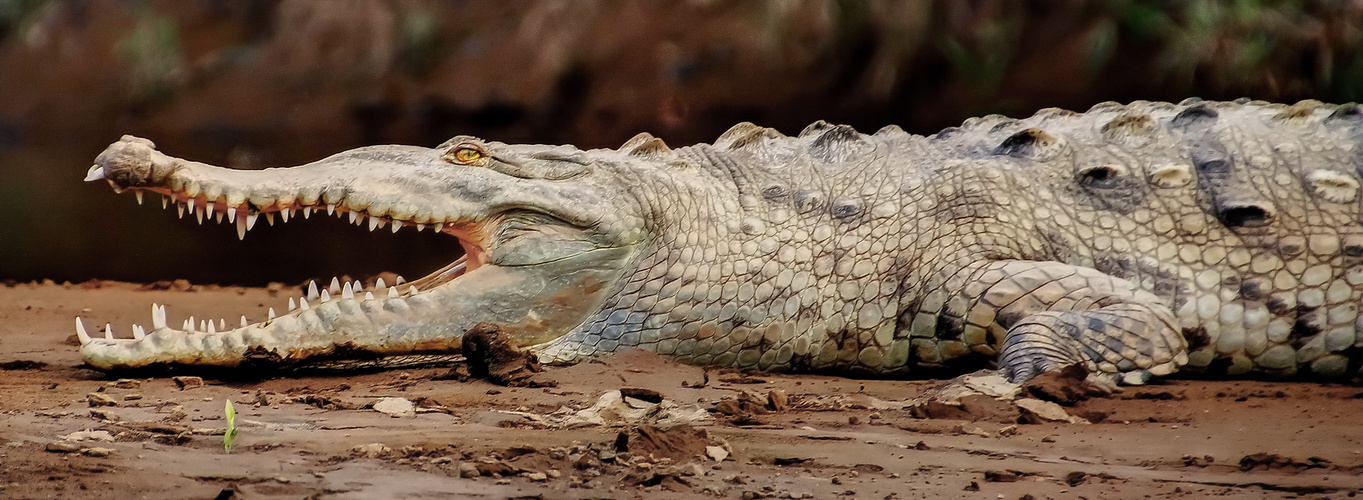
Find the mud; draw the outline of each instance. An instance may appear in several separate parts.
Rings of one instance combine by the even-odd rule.
[[[889,498],[1352,498],[1363,489],[1363,387],[1300,382],[1173,380],[1074,402],[1063,410],[1090,423],[1061,423],[1034,418],[988,419],[971,412],[916,417],[913,399],[939,383],[932,380],[866,380],[816,375],[749,373],[684,366],[638,351],[572,367],[545,367],[531,377],[539,387],[510,387],[451,375],[449,366],[352,374],[302,374],[216,378],[201,374],[120,379],[81,366],[71,318],[82,315],[90,326],[112,323],[118,336],[129,336],[131,323],[148,323],[150,302],[167,304],[171,325],[188,317],[261,319],[267,307],[283,308],[288,290],[202,286],[151,286],[96,281],[88,284],[12,284],[0,289],[0,498],[400,498],[450,496],[497,498]],[[236,435],[230,455],[223,447],[226,400],[234,402]],[[994,407],[974,399],[971,408]],[[1051,389],[1066,401],[1067,389]]]

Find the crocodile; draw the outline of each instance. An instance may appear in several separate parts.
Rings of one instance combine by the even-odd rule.
[[[1082,113],[1046,108],[1023,120],[990,114],[924,137],[890,125],[869,136],[845,125],[815,122],[793,137],[749,123],[737,124],[712,143],[675,148],[644,132],[617,149],[507,144],[460,135],[434,148],[394,145],[362,147],[297,167],[237,171],[167,156],[146,139],[126,136],[100,154],[85,180],[106,181],[118,191],[161,194],[163,204],[234,224],[242,238],[261,214],[285,220],[324,211],[375,228],[428,228],[457,238],[465,253],[450,265],[403,285],[347,283],[318,292],[315,282],[291,311],[236,328],[167,323],[165,306],[152,305],[152,330],[134,325],[132,338],[91,338],[77,317],[82,354],[89,365],[106,371],[153,366],[297,366],[328,359],[457,353],[463,333],[484,321],[501,326],[545,363],[574,363],[632,346],[695,364],[774,370],[898,376],[994,367],[1016,382],[1078,363],[1109,383],[1140,384],[1173,372],[1334,379],[1359,376],[1363,326],[1358,310],[1363,287],[1363,233],[1358,192],[1363,156],[1363,114],[1355,104],[1181,101],[1102,103]]]

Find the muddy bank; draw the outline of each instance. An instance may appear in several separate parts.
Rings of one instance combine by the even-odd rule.
[[[265,307],[282,307],[288,294],[255,288],[196,287],[147,290],[137,285],[106,282],[72,286],[19,284],[0,288],[0,438],[0,496],[8,498],[64,497],[101,498],[401,498],[446,493],[495,497],[940,498],[1350,498],[1363,488],[1363,434],[1357,427],[1363,399],[1360,387],[1304,383],[1174,380],[1077,403],[1067,411],[1093,423],[978,421],[965,414],[920,419],[908,404],[937,381],[863,380],[821,376],[744,373],[679,365],[639,351],[573,367],[548,367],[532,376],[548,387],[509,387],[449,376],[448,367],[336,376],[303,375],[227,381],[164,377],[117,380],[79,366],[71,320],[77,314],[126,336],[130,322],[146,323],[150,302],[167,304],[171,320],[264,315]],[[223,449],[224,402],[234,401],[238,433],[230,455]]]

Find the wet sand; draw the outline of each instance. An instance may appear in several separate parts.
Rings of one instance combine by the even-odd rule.
[[[1081,498],[1353,498],[1363,490],[1363,387],[1303,382],[1168,380],[1079,403],[1066,410],[1095,423],[1026,423],[915,418],[903,404],[939,382],[932,380],[871,380],[812,375],[746,373],[681,365],[637,350],[575,367],[548,367],[530,380],[545,387],[507,387],[461,378],[448,367],[347,374],[280,375],[226,380],[162,377],[121,379],[82,367],[71,318],[83,315],[89,328],[111,322],[118,336],[131,336],[130,323],[149,324],[151,302],[166,304],[172,326],[188,317],[262,320],[267,306],[286,311],[287,293],[255,288],[195,286],[185,290],[145,290],[141,285],[107,282],[83,284],[19,284],[0,288],[0,498],[403,498],[457,496],[496,498]],[[230,455],[223,450],[224,402],[234,401],[238,434]]]

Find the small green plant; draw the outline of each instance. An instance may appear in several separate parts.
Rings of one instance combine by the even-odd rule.
[[[226,453],[230,454],[232,450],[237,432],[235,425],[235,410],[231,400],[226,400],[225,408],[227,427],[223,439],[224,448]]]

